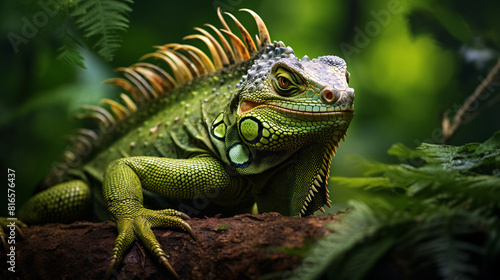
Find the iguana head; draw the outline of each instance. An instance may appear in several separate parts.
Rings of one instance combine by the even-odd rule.
[[[349,76],[344,59],[334,56],[325,56],[310,60],[307,56],[301,59],[295,57],[292,49],[280,42],[267,46],[238,84],[238,93],[233,100],[229,119],[224,122],[231,124],[228,129],[226,141],[227,158],[240,174],[261,174],[267,170],[272,170],[275,178],[279,168],[286,176],[279,182],[288,186],[276,186],[276,190],[261,189],[255,192],[267,192],[258,203],[261,211],[277,211],[286,215],[310,215],[325,204],[329,205],[327,182],[331,158],[340,139],[344,137],[347,128],[354,114],[353,106],[354,90],[348,86]],[[278,196],[285,202],[280,206],[273,197]],[[275,188],[268,184],[265,188]],[[291,169],[283,171],[283,167]]]
[[[346,69],[346,64],[344,60],[335,56],[325,56],[310,60],[307,56],[302,59],[297,59],[290,48],[285,48],[282,43],[277,43],[273,46],[267,46],[267,52],[257,59],[241,81],[237,117],[238,129],[242,140],[250,147],[258,150],[275,151],[285,150],[294,151],[309,143],[319,142],[331,144],[337,142],[344,134],[353,116],[353,110],[354,90],[348,86],[349,74]]]

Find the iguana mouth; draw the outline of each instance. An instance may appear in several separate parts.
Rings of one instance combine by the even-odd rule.
[[[260,106],[265,106],[280,111],[296,115],[313,116],[328,116],[340,114],[349,115],[353,115],[354,111],[350,106],[344,107],[337,111],[304,111],[286,108],[284,107],[262,102],[256,102],[244,99],[240,104],[238,112],[240,115],[248,112]]]
[[[239,114],[243,114],[248,112],[252,110],[256,107],[265,103],[260,102],[255,102],[248,100],[244,99],[240,104],[238,112]]]
[[[288,114],[297,116],[310,117],[314,119],[319,119],[317,118],[325,117],[325,119],[327,119],[332,116],[337,115],[346,115],[345,119],[349,120],[354,114],[354,112],[352,108],[348,107],[342,109],[338,111],[304,111],[285,108],[280,106],[272,105],[265,105],[267,106]]]

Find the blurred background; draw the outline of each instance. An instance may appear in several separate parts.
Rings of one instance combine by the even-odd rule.
[[[356,91],[355,114],[345,143],[341,143],[337,156],[333,159],[331,176],[361,176],[362,172],[351,158],[359,156],[384,162],[397,162],[386,153],[392,144],[400,142],[414,149],[422,142],[437,143],[441,141],[441,116],[445,113],[451,118],[489,72],[498,59],[500,23],[498,17],[499,1],[424,1],[394,0],[385,1],[275,0],[237,0],[189,1],[138,1],[130,6],[128,31],[120,33],[123,43],[109,62],[98,55],[91,40],[87,40],[67,16],[67,11],[47,12],[45,18],[39,11],[47,11],[36,1],[2,1],[0,12],[1,47],[0,56],[0,81],[3,87],[0,97],[0,164],[4,173],[8,168],[16,170],[17,208],[31,195],[35,186],[57,161],[68,144],[67,139],[81,124],[73,118],[83,104],[95,105],[104,97],[117,99],[119,92],[100,82],[115,75],[113,68],[131,65],[144,54],[153,50],[151,46],[182,41],[184,36],[196,33],[192,28],[209,22],[221,28],[216,15],[216,7],[235,14],[253,35],[258,31],[251,16],[238,10],[246,7],[258,13],[266,23],[272,38],[292,47],[299,58],[306,54],[311,58],[326,55],[337,55],[346,59],[351,77],[350,84]],[[470,142],[482,142],[500,128],[500,112],[498,103],[488,107],[500,91],[499,87],[491,89],[469,114],[478,113],[477,117],[459,129],[449,143],[458,145]],[[85,68],[57,60],[63,33],[70,34],[82,45],[78,50],[84,60]],[[358,194],[353,190],[337,189],[332,185],[333,212],[346,206],[347,201]],[[207,49],[195,40],[191,44]],[[7,210],[2,208],[0,214],[5,215]],[[36,22],[34,29],[27,26]],[[40,3],[56,3],[49,0]]]

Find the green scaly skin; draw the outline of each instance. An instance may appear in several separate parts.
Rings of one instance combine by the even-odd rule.
[[[329,204],[327,182],[331,159],[353,116],[354,90],[348,87],[348,75],[345,62],[338,57],[326,56],[311,60],[306,57],[297,60],[291,49],[280,42],[263,46],[253,58],[197,79],[175,89],[167,96],[118,125],[112,133],[118,135],[103,148],[93,150],[87,161],[77,167],[64,172],[64,182],[47,189],[34,196],[24,207],[18,218],[29,224],[45,223],[51,221],[68,222],[87,217],[90,212],[96,220],[110,218],[117,222],[118,236],[113,246],[106,278],[110,277],[135,239],[140,240],[151,254],[174,275],[178,277],[168,262],[166,256],[151,229],[155,227],[181,228],[196,237],[185,220],[190,217],[174,209],[152,210],[144,206],[146,200],[163,205],[177,206],[195,214],[203,214],[205,209],[228,215],[247,212],[256,204],[259,212],[275,211],[288,216],[307,216]],[[185,200],[208,199],[210,207],[185,206]],[[98,209],[107,207],[108,216]],[[179,200],[158,199],[162,196]]]

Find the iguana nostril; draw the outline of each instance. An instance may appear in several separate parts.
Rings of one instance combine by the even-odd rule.
[[[320,95],[321,100],[326,104],[331,105],[337,102],[340,97],[340,93],[338,90],[334,89],[324,88],[326,89],[321,90]]]

